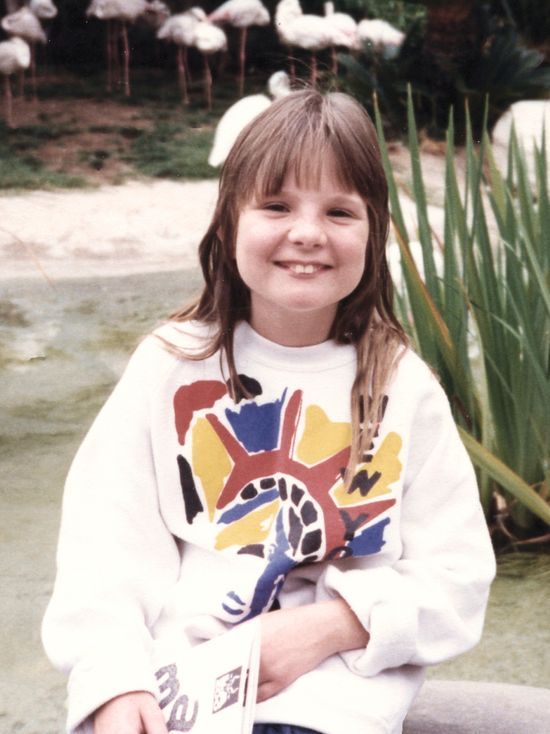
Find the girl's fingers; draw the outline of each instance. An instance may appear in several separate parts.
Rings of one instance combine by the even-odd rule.
[[[107,702],[99,708],[94,717],[94,734],[168,734],[162,713],[156,700],[152,694],[144,692],[132,692],[127,694],[123,694]]]
[[[148,702],[141,707],[141,716],[144,734],[168,734],[167,726],[165,724],[163,715],[155,699],[151,698]]]

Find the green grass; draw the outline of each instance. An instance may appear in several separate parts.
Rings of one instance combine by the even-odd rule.
[[[36,147],[26,142],[24,136],[15,142],[4,137],[0,127],[0,191],[37,189],[80,188],[89,185],[84,178],[53,170],[44,165],[39,157],[31,153],[26,149]]]
[[[126,99],[119,90],[107,95],[104,88],[104,73],[96,72],[85,79],[64,74],[53,81],[44,80],[39,87],[38,110],[31,123],[10,131],[0,122],[0,191],[85,187],[101,183],[98,173],[105,171],[107,183],[119,183],[133,177],[168,178],[177,180],[215,178],[219,172],[206,164],[217,122],[223,113],[238,97],[233,76],[227,76],[214,82],[214,107],[211,113],[205,110],[201,77],[196,73],[190,87],[191,104],[185,107],[180,101],[174,69],[155,70],[133,69],[131,98]],[[100,110],[102,102],[114,102],[122,107],[120,119],[101,121],[86,118],[79,110],[78,100],[92,101]],[[58,160],[52,163],[52,149],[82,146],[73,156],[72,168]],[[247,80],[247,94],[261,91],[265,82],[264,78]],[[49,146],[48,163],[42,153],[42,146]]]
[[[136,169],[142,174],[149,177],[179,179],[196,179],[213,178],[217,176],[217,170],[208,165],[207,160],[212,141],[213,133],[212,129],[190,128],[181,123],[174,123],[158,122],[152,131],[142,133],[132,145],[130,153],[125,157],[126,161],[134,165]]]

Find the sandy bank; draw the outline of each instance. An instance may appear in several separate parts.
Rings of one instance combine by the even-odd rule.
[[[149,183],[133,181],[120,186],[107,186],[94,190],[62,192],[34,192],[0,197],[0,240],[1,278],[43,276],[51,278],[114,275],[191,267],[196,264],[196,247],[210,220],[217,194],[217,181],[180,182],[165,181]]]

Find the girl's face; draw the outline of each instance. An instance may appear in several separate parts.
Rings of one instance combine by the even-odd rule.
[[[238,270],[251,295],[251,325],[259,333],[272,341],[289,346],[305,346],[321,342],[327,338],[334,319],[339,301],[351,293],[359,283],[363,274],[369,229],[366,203],[357,192],[342,190],[330,164],[323,166],[319,182],[298,184],[293,175],[287,175],[280,193],[261,199],[253,199],[242,208],[238,222],[235,253]]]

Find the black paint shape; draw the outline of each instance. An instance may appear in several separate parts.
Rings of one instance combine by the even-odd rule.
[[[195,485],[192,471],[190,466],[186,459],[182,456],[178,455],[177,459],[179,470],[180,479],[187,521],[191,524],[198,513],[202,512],[204,509]]]
[[[315,522],[318,518],[318,513],[313,503],[309,500],[304,503],[301,509],[301,515],[303,523],[307,526]]]
[[[305,491],[299,487],[297,485],[293,484],[291,492],[291,499],[294,505],[298,505],[305,493]]]
[[[358,488],[362,497],[366,497],[370,491],[382,476],[380,472],[376,471],[370,477],[367,471],[363,469],[355,475],[349,488],[347,491],[348,494],[352,494]]]
[[[272,477],[268,477],[260,480],[260,485],[261,489],[270,489],[276,486],[276,480]]]
[[[320,529],[313,531],[309,532],[303,537],[301,548],[302,554],[307,555],[315,553],[316,551],[320,549],[322,541],[322,534]]]
[[[244,399],[252,399],[262,394],[263,391],[260,383],[255,379],[244,374],[239,374],[238,376],[242,385],[248,394],[248,398],[239,391],[232,390],[232,381],[227,379],[226,384],[230,393],[235,393],[235,401],[237,404]]]
[[[241,494],[242,499],[249,500],[254,498],[258,493],[257,489],[255,487],[251,482],[242,489]]]
[[[264,546],[260,544],[249,544],[251,545],[244,546],[238,550],[237,554],[247,554],[254,555],[259,557],[264,558]]]
[[[289,515],[289,531],[288,540],[291,547],[294,553],[295,553],[298,548],[302,534],[302,524],[298,516],[292,508],[290,508]]]

